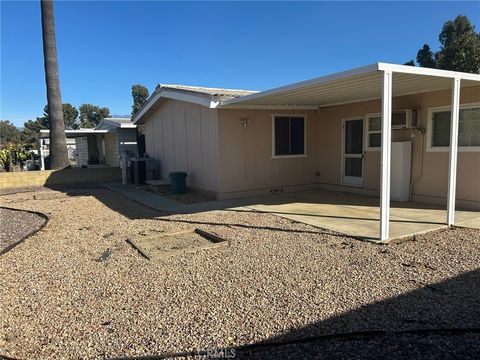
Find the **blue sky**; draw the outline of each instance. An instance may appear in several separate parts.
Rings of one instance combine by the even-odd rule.
[[[464,13],[480,29],[480,2],[339,2],[335,3],[317,2],[302,3],[284,2],[223,2],[199,3],[140,2],[56,1],[55,6],[56,25],[62,100],[77,106],[85,102],[109,107],[112,114],[129,114],[131,110],[130,85],[137,83],[145,85],[152,91],[157,83],[170,83],[261,90],[379,61],[401,63],[414,58],[418,49],[425,43],[429,43],[434,49],[438,49],[438,35],[444,22]],[[7,119],[20,126],[27,120],[41,115],[46,101],[42,52],[40,6],[38,1],[28,2],[24,1],[12,2],[1,1],[1,119]]]

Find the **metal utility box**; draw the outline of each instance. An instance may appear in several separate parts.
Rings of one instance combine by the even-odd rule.
[[[408,201],[410,196],[410,187],[411,165],[411,141],[405,141],[403,142],[392,142],[391,155],[391,199],[398,201]]]

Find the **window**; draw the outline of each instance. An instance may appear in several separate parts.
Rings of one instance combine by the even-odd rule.
[[[367,150],[379,149],[381,145],[381,114],[375,114],[373,115],[367,115]],[[397,129],[403,129],[408,128],[411,124],[412,114],[412,110],[400,110],[392,112],[392,130]],[[416,110],[415,115],[416,117]]]
[[[461,106],[459,113],[459,129],[458,146],[467,149],[472,149],[480,147],[480,106]],[[447,109],[442,109],[432,110],[429,117],[429,139],[430,149],[435,150],[448,150],[450,143],[451,110]]]
[[[300,156],[305,155],[305,116],[273,116],[273,157],[286,156]]]
[[[381,144],[381,117],[379,116],[367,116],[367,132],[368,136],[367,141],[367,148],[379,148]]]

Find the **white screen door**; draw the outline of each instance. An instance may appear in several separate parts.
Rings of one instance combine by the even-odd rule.
[[[344,126],[343,157],[342,182],[344,185],[360,187],[363,185],[363,119],[352,119],[344,121]]]

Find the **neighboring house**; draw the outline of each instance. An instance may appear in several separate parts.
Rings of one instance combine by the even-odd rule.
[[[138,154],[136,139],[136,125],[128,118],[105,118],[93,129],[65,130],[67,141],[67,147],[72,166],[77,167],[119,167],[119,157],[124,151],[133,156]],[[40,149],[42,169],[45,169],[45,160],[48,156],[49,150],[49,130],[41,130],[38,137],[39,149]]]
[[[385,209],[390,192],[387,186],[381,186],[381,182],[389,184],[391,166],[391,193],[392,199],[445,203],[449,186],[456,188],[457,204],[480,210],[480,75],[381,63],[371,65],[262,92],[206,88],[175,85],[160,85],[133,119],[135,123],[144,125],[147,154],[158,159],[160,177],[166,180],[170,171],[187,171],[189,186],[209,192],[221,199],[283,191],[320,187],[330,189],[380,195]],[[449,155],[452,90],[461,89],[459,117],[458,162],[454,157],[451,169],[458,168],[457,177],[449,168]],[[382,136],[388,139],[389,134],[394,145],[381,147]],[[382,132],[390,121],[392,131]],[[385,159],[381,167],[381,155]],[[456,91],[453,99],[458,99]]]

